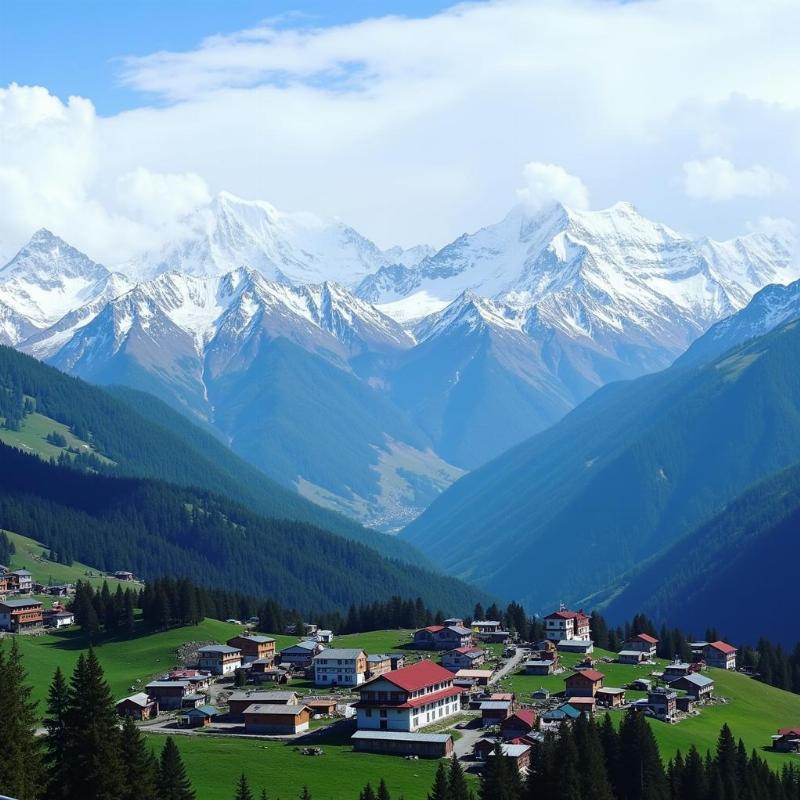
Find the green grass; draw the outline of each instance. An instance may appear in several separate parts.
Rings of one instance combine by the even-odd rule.
[[[120,698],[140,689],[148,680],[177,664],[176,649],[189,641],[214,641],[223,642],[240,631],[241,627],[214,620],[207,619],[196,626],[189,626],[158,633],[139,636],[124,640],[114,639],[99,642],[95,649],[115,697]],[[29,679],[34,689],[34,699],[40,701],[41,712],[50,681],[57,665],[69,676],[79,655],[87,646],[86,638],[77,629],[34,636],[20,636],[17,640],[20,645]]]
[[[42,552],[48,549],[43,545],[30,538],[11,532],[5,531],[15,546],[16,551],[9,566],[13,569],[26,569],[31,572],[35,581],[45,585],[67,583],[74,583],[78,580],[88,581],[97,588],[101,587],[104,580],[108,581],[110,590],[114,592],[119,581],[113,578],[104,576],[101,572],[84,564],[76,562],[69,566],[56,563],[42,558]],[[135,582],[122,582],[123,588],[141,589],[142,584]],[[45,601],[51,601],[56,598],[48,597]],[[122,564],[119,569],[125,569]]]
[[[353,648],[361,648],[369,654],[379,654],[393,652],[400,652],[408,654],[413,640],[413,631],[405,629],[396,630],[381,630],[345,635],[336,637],[330,647]]]
[[[93,453],[106,463],[113,464],[114,462],[98,453],[89,443],[73,435],[67,426],[39,413],[31,413],[24,418],[18,431],[8,430],[0,427],[0,442],[16,447],[26,452],[35,454],[45,459],[58,458],[66,449],[52,444],[46,440],[47,435],[55,431],[64,436],[68,447],[82,452]]]
[[[775,767],[791,761],[800,761],[800,757],[775,753],[762,749],[770,745],[770,738],[778,728],[800,724],[800,695],[790,694],[751,679],[741,674],[713,669],[706,673],[715,680],[715,695],[729,699],[728,703],[701,707],[699,716],[685,719],[674,726],[651,719],[651,725],[665,759],[672,757],[679,748],[684,754],[693,743],[702,752],[714,748],[721,726],[727,722],[736,738],[742,738],[749,751],[755,749]],[[564,689],[564,678],[572,672],[568,670],[557,676],[530,676],[516,674],[502,681],[501,686],[516,693],[520,701],[531,702],[530,694],[541,686],[555,693]],[[658,660],[657,665],[640,666],[598,663],[595,667],[607,677],[603,685],[621,687],[639,677],[648,678],[651,671],[662,669],[666,662]],[[583,657],[572,654],[563,654],[560,660],[564,666],[571,667]],[[626,698],[637,698],[644,694],[627,691]],[[614,655],[597,649],[594,657]]]
[[[269,798],[291,800],[298,797],[304,785],[308,786],[313,797],[322,800],[354,800],[368,780],[376,789],[381,777],[385,780],[392,797],[425,798],[430,790],[438,762],[434,760],[409,761],[399,757],[354,753],[346,737],[339,736],[327,741],[324,735],[312,742],[322,747],[325,755],[313,757],[303,755],[290,744],[208,735],[175,738],[199,800],[230,800],[238,777],[245,771],[256,795],[265,787]],[[151,735],[148,740],[158,751],[163,745],[163,736]]]

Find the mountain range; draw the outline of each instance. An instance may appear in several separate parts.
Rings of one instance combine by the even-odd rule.
[[[556,424],[458,481],[401,535],[451,572],[540,609],[562,600],[593,605],[610,602],[618,620],[639,611],[676,608],[688,598],[671,592],[671,576],[700,573],[703,577],[693,588],[699,592],[706,577],[740,556],[745,536],[721,536],[719,523],[712,525],[712,534],[699,530],[757,483],[800,462],[800,375],[796,368],[800,352],[800,283],[763,289],[743,311],[709,329],[677,363],[664,371],[602,388]],[[705,536],[717,536],[716,548],[700,546]],[[551,564],[553,569],[536,569],[536,564]],[[651,579],[635,579],[640,572]]]
[[[223,193],[185,220],[186,236],[161,249],[106,269],[47,231],[40,231],[0,272],[0,340],[74,374],[100,384],[122,384],[154,394],[217,435],[268,476],[312,500],[386,530],[396,530],[414,518],[451,482],[554,423],[603,384],[663,369],[709,327],[745,306],[759,288],[796,279],[795,243],[785,236],[752,233],[724,243],[687,237],[643,217],[627,202],[598,212],[574,211],[559,205],[536,211],[518,205],[500,222],[459,238],[437,251],[425,246],[383,250],[346,224],[305,214],[285,214],[268,204]]]

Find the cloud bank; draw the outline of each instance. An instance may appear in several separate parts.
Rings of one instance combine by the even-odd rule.
[[[800,5],[786,0],[740,0],[617,2],[610,0],[500,0],[463,4],[426,18],[387,17],[324,28],[265,25],[201,41],[194,50],[123,59],[119,80],[142,93],[142,105],[112,117],[98,117],[90,98],[55,98],[42,87],[10,87],[0,92],[0,187],[7,210],[0,219],[0,253],[20,245],[33,229],[45,224],[104,262],[120,261],[179,232],[182,213],[220,189],[266,200],[286,210],[307,210],[344,219],[383,246],[427,242],[437,245],[502,217],[516,200],[524,167],[522,199],[534,204],[547,195],[601,208],[621,199],[630,200],[644,213],[684,230],[721,237],[739,232],[750,219],[799,216],[800,65],[795,32],[800,26]]]

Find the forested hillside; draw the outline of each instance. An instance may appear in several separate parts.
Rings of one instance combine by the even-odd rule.
[[[790,608],[794,600],[797,568],[796,554],[800,551],[800,468],[799,464],[765,480],[743,494],[712,520],[686,536],[661,555],[619,583],[625,588],[613,597],[604,612],[614,621],[625,618],[634,610],[643,612],[658,621],[688,630],[701,631],[711,625],[724,623],[726,634],[738,641],[756,642],[763,637],[794,646],[800,634],[800,628],[791,617],[777,610]]]
[[[158,479],[185,486],[195,486],[225,495],[266,516],[304,521],[370,545],[386,556],[420,564],[426,561],[415,549],[400,541],[371,531],[348,519],[314,504],[278,484],[234,453],[213,435],[200,428],[156,398],[142,392],[121,388],[106,391],[60,372],[10,348],[0,346],[0,416],[16,425],[28,413],[35,410],[61,423],[94,446],[99,453],[116,463],[115,474]]]
[[[459,581],[434,575],[422,569],[383,558],[369,548],[303,523],[263,518],[225,498],[195,489],[179,487],[156,481],[95,475],[51,464],[9,447],[0,446],[0,527],[34,538],[63,556],[92,564],[103,570],[127,569],[146,579],[164,575],[186,577],[204,585],[223,587],[261,596],[271,596],[283,604],[301,610],[344,609],[353,604],[392,597],[422,597],[429,606],[464,614],[482,595]]]
[[[679,367],[600,390],[557,425],[458,481],[402,534],[458,575],[479,581],[487,589],[514,597],[539,610],[561,600],[576,601],[615,582],[620,575],[662,551],[712,517],[751,485],[800,460],[800,326],[792,322],[705,365]],[[537,570],[535,580],[531,576],[534,565],[569,563],[569,568]]]

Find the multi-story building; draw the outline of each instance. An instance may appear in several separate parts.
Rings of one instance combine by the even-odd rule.
[[[9,590],[21,594],[31,593],[33,589],[33,580],[32,575],[29,571],[22,569],[9,571],[8,576]]]
[[[303,640],[280,651],[280,663],[290,664],[293,669],[306,669],[310,667],[314,656],[326,649],[324,645],[314,640]]]
[[[422,649],[451,650],[460,647],[472,646],[473,642],[473,634],[470,629],[455,625],[432,625],[416,631],[414,635],[414,647]]]
[[[736,664],[737,648],[723,641],[718,640],[705,645],[703,651],[705,663],[709,666],[727,670],[736,670]]]
[[[43,626],[43,611],[42,602],[24,599],[9,599],[0,602],[0,630],[17,633]]]
[[[581,611],[573,611],[563,608],[544,617],[546,639],[554,642],[575,640],[587,642],[591,640],[589,617]]]
[[[410,666],[386,673],[359,688],[360,700],[356,705],[357,713],[357,726],[360,731],[374,730],[412,732],[459,712],[461,705],[461,689],[453,685],[453,674],[441,666],[429,660],[424,660]]]
[[[475,647],[459,647],[444,653],[441,658],[442,666],[451,671],[456,672],[462,669],[474,669],[480,666],[485,661],[485,655],[482,649]]]
[[[328,648],[314,656],[312,663],[314,672],[314,683],[318,686],[359,686],[365,682],[367,670],[367,656],[363,650],[357,649]]]
[[[656,657],[656,652],[658,639],[645,633],[640,633],[632,637],[623,644],[622,651],[641,653],[646,659],[651,659]],[[640,658],[639,660],[645,660]]]
[[[198,667],[202,670],[207,670],[215,675],[227,675],[231,674],[242,665],[242,655],[240,649],[229,645],[214,644],[202,647],[198,650]]]
[[[232,647],[237,648],[241,651],[243,663],[247,664],[260,659],[274,659],[275,653],[275,639],[267,636],[259,635],[241,634],[228,639],[227,644]]]

